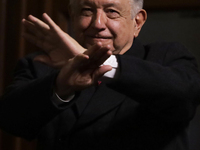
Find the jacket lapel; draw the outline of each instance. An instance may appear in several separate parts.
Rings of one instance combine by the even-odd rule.
[[[126,96],[113,90],[107,87],[106,84],[101,84],[103,85],[99,86],[97,90],[88,103],[77,122],[74,128],[77,130],[77,128],[80,128],[91,123],[91,122],[105,114],[109,111],[115,108],[120,104],[122,103]]]
[[[107,85],[103,83],[95,89],[94,87],[87,89],[86,90],[82,92],[82,96],[79,97],[79,99],[76,104],[79,111],[79,118],[76,123],[74,127],[74,130],[76,130],[91,123],[93,121],[104,115],[108,112],[115,108],[122,103],[126,96],[108,87],[107,86]],[[144,59],[145,55],[145,50],[143,45],[136,39],[135,39],[131,48],[123,55],[131,55],[138,58],[143,59]]]

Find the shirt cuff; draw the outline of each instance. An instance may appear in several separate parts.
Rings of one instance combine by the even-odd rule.
[[[69,96],[65,99],[60,98],[57,94],[57,93],[54,92],[52,101],[55,105],[59,106],[61,104],[70,102],[75,96],[75,94]]]

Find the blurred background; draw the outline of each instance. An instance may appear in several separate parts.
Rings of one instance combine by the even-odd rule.
[[[42,13],[44,12],[48,13],[59,26],[65,31],[71,34],[70,20],[68,14],[68,0],[0,0],[0,96],[5,92],[5,87],[11,83],[12,79],[12,74],[18,59],[29,53],[37,50],[37,47],[25,42],[21,35],[23,28],[21,25],[21,20],[31,14],[41,19]],[[186,46],[194,55],[197,59],[199,65],[200,67],[200,0],[172,0],[174,1],[166,0],[144,0],[144,7],[147,11],[148,15],[148,19],[141,32],[138,38],[145,44],[157,41],[176,41]],[[0,150],[36,150],[37,141],[29,142],[17,137],[14,137],[0,130]],[[196,115],[192,121],[189,130],[190,150],[200,150],[200,107],[198,107]]]

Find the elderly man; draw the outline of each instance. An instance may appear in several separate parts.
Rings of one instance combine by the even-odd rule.
[[[5,130],[17,136],[20,136],[29,140],[37,138],[39,148],[47,150],[80,150],[182,150],[188,150],[187,130],[190,120],[193,118],[200,95],[200,78],[194,57],[182,46],[176,43],[154,43],[144,46],[136,39],[147,17],[145,10],[142,10],[143,0],[71,0],[70,4],[75,40],[61,30],[51,19],[47,14],[43,14],[44,22],[30,15],[27,20],[23,19],[23,23],[29,32],[24,33],[24,37],[41,48],[43,52],[32,54],[20,60],[15,75],[15,80],[1,100],[0,111],[0,126]]]

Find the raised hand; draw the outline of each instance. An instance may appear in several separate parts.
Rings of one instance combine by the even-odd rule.
[[[31,15],[29,15],[27,20],[25,19],[21,20],[23,24],[27,30],[23,35],[25,39],[26,39],[30,42],[41,48],[47,55],[40,55],[35,58],[36,61],[39,61],[56,68],[60,68],[71,58],[85,51],[85,49],[81,46],[71,37],[66,33],[60,29],[60,27],[56,25],[50,17],[45,13],[43,15],[44,22],[35,17]]]
[[[35,58],[36,61],[39,61],[56,68],[61,69],[57,77],[55,85],[55,90],[58,95],[62,97],[67,96],[75,92],[75,91],[79,91],[97,83],[98,79],[104,74],[112,69],[112,67],[107,65],[102,66],[103,63],[112,53],[109,46],[106,46],[99,42],[91,47],[87,50],[81,46],[72,38],[66,33],[61,30],[51,19],[48,15],[44,13],[43,16],[44,22],[35,17],[31,15],[28,16],[28,20],[24,19],[21,21],[28,31],[24,33],[24,37],[29,41],[42,49],[47,55],[41,55]]]
[[[108,46],[104,48],[100,42],[90,48],[83,54],[79,54],[73,58],[69,60],[67,64],[62,68],[57,78],[56,83],[56,93],[61,97],[63,97],[71,94],[75,92],[75,91],[79,91],[97,83],[98,79],[104,74],[112,69],[112,67],[107,65],[101,66],[102,63],[113,53],[108,49],[110,49]]]

